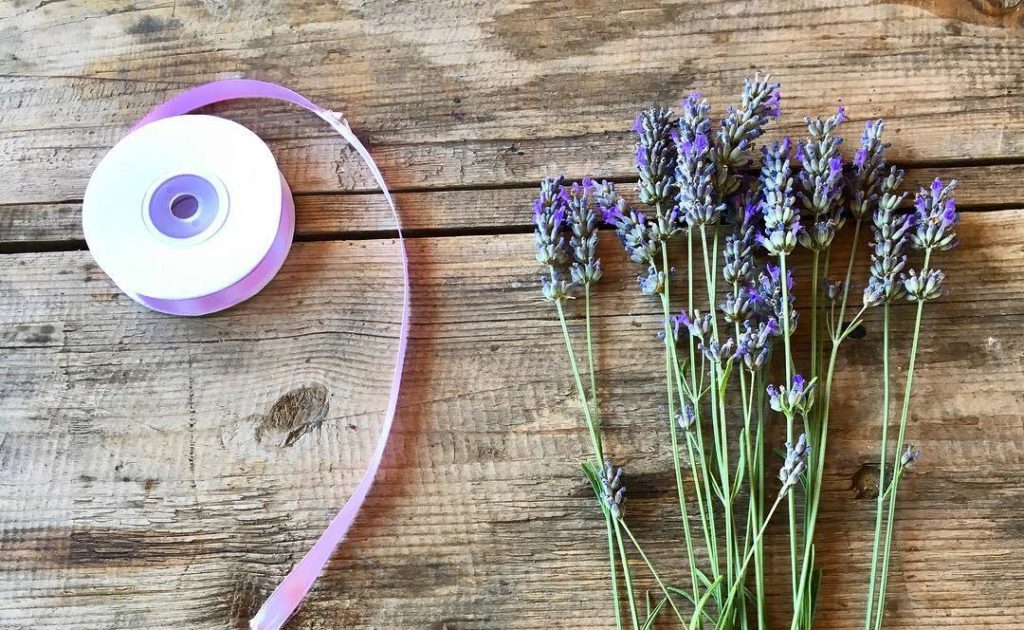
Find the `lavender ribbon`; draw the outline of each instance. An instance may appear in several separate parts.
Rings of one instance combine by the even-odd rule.
[[[251,630],[279,630],[298,607],[322,572],[338,544],[343,540],[366,498],[378,471],[395,416],[408,340],[410,316],[410,287],[407,251],[396,206],[380,171],[368,151],[352,132],[340,114],[319,107],[298,93],[278,85],[260,81],[239,79],[212,82],[187,90],[153,109],[134,126],[133,130],[160,119],[186,114],[202,107],[223,101],[241,99],[272,99],[288,102],[309,110],[326,122],[354,148],[366,165],[387,201],[396,226],[403,277],[403,303],[398,345],[388,402],[379,438],[366,470],[352,494],[313,546],[278,586],[250,621]],[[235,285],[215,294],[192,300],[159,300],[136,295],[146,305],[157,310],[186,315],[206,313],[232,305],[252,295],[266,284],[278,270],[290,245],[294,214],[290,192],[285,183],[282,204],[282,222],[272,249],[253,271]]]

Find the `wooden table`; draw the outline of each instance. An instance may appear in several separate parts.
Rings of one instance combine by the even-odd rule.
[[[267,138],[297,198],[297,244],[279,276],[255,300],[202,320],[171,318],[143,310],[115,289],[86,251],[80,227],[80,198],[96,162],[147,109],[190,84],[241,75],[281,82],[347,115],[396,190],[410,238],[414,307],[412,338],[397,424],[379,480],[353,531],[289,628],[585,628],[612,626],[601,524],[577,465],[589,450],[552,310],[539,299],[528,214],[537,179],[557,173],[631,179],[631,117],[649,103],[671,105],[698,86],[720,111],[736,98],[744,75],[765,68],[784,83],[782,133],[802,134],[802,116],[848,108],[847,158],[866,118],[885,116],[893,150],[915,187],[936,175],[959,177],[963,247],[944,257],[951,294],[925,313],[925,335],[910,431],[927,455],[905,485],[892,570],[889,628],[1024,628],[1024,9],[1014,0],[691,2],[652,7],[640,2],[317,2],[309,0],[14,0],[0,12],[0,629],[239,628],[346,499],[364,467],[379,427],[397,332],[398,277],[392,226],[364,168],[325,126],[295,108],[257,103],[215,108]],[[595,307],[608,439],[629,470],[630,519],[669,577],[681,576],[681,535],[672,526],[672,466],[664,426],[656,308],[635,293],[633,268],[607,233],[601,251],[608,272]],[[826,574],[819,628],[861,628],[874,502],[854,497],[850,478],[877,458],[880,329],[875,314],[841,360],[818,555]],[[771,582],[786,587],[784,529],[770,532]],[[906,356],[910,306],[895,308],[894,345]],[[774,619],[786,618],[782,592],[770,604]]]

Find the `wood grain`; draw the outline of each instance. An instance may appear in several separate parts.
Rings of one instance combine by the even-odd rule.
[[[203,319],[174,319],[142,310],[115,289],[83,248],[79,206],[89,173],[136,118],[172,94],[201,81],[238,75],[282,82],[345,114],[382,165],[410,231],[415,319],[397,427],[381,475],[356,526],[288,630],[367,629],[531,630],[612,626],[602,530],[577,464],[589,452],[552,311],[538,299],[527,212],[537,179],[551,174],[631,179],[629,124],[638,108],[671,103],[700,87],[719,111],[736,100],[744,75],[769,69],[784,83],[783,117],[768,136],[802,135],[802,116],[848,107],[845,154],[850,156],[864,119],[886,117],[896,159],[914,186],[938,175],[960,179],[964,247],[944,258],[951,294],[925,312],[926,332],[909,433],[926,455],[908,479],[897,524],[888,628],[1024,628],[1024,338],[1024,6],[1009,0],[790,0],[596,1],[373,0],[327,3],[308,0],[12,0],[0,8],[0,629],[246,628],[246,619],[317,536],[354,486],[369,455],[384,406],[399,317],[393,227],[365,169],[325,126],[294,108],[253,102],[212,108],[254,129],[270,144],[297,198],[299,240],[282,271],[264,292],[239,308]],[[671,460],[666,438],[655,307],[636,294],[632,266],[607,234],[601,248],[607,274],[595,307],[608,442],[629,473],[629,520],[669,580],[682,579],[682,535],[673,528]],[[877,458],[879,332],[872,312],[863,339],[850,342],[841,360],[818,552],[827,577],[818,629],[860,629],[874,504],[857,498],[850,481]],[[783,590],[788,581],[783,527],[769,530],[770,584]],[[894,308],[896,349],[905,354],[912,311]],[[776,590],[769,606],[776,628],[787,618],[785,593]],[[644,588],[656,587],[636,564]]]
[[[851,0],[784,0],[651,5],[635,0],[619,3],[538,1],[511,4],[454,0],[408,3],[383,0],[329,7],[305,0],[242,3],[91,0],[84,2],[13,2],[0,7],[0,156],[0,203],[51,202],[80,198],[88,176],[99,158],[143,112],[190,84],[227,75],[278,80],[347,115],[356,131],[373,146],[395,188],[470,186],[531,182],[548,173],[623,175],[628,174],[628,127],[637,110],[652,103],[673,104],[693,88],[703,89],[719,111],[738,98],[743,76],[758,68],[770,70],[784,83],[785,120],[777,132],[798,133],[804,114],[827,114],[842,101],[855,122],[884,115],[898,140],[893,158],[908,163],[1021,156],[1024,127],[1019,98],[1024,80],[1024,29],[939,18],[922,8]],[[340,151],[331,131],[303,113],[273,104],[226,108],[272,143],[295,191],[306,192],[372,188],[371,182],[351,152]]]
[[[238,628],[350,492],[372,447],[398,322],[392,241],[300,243],[277,280],[244,307],[199,320],[170,318],[141,310],[113,288],[83,251],[0,256],[3,378],[0,504],[1,535],[0,626],[16,628]],[[380,479],[356,528],[290,628],[606,628],[610,621],[600,523],[577,466],[588,448],[551,308],[538,299],[529,234],[411,240],[415,285],[413,338],[397,427]],[[909,431],[927,455],[908,481],[898,523],[889,628],[1017,626],[1023,614],[1024,578],[1016,569],[1024,527],[1023,341],[1024,210],[968,214],[962,227],[964,247],[941,259],[950,274],[950,297],[925,310],[926,338]],[[671,462],[664,429],[655,305],[636,294],[631,263],[607,237],[601,249],[608,271],[597,301],[600,373],[610,444],[629,472],[629,517],[667,575],[679,579],[681,533],[671,529]],[[855,499],[850,480],[861,465],[877,458],[878,320],[870,315],[865,338],[851,343],[840,368],[819,555],[827,574],[819,628],[859,628],[873,503]],[[896,347],[905,354],[911,308],[894,309]],[[784,557],[783,529],[771,529],[771,555]],[[786,567],[771,566],[772,583],[786,584]],[[776,621],[786,614],[781,593],[771,604]]]

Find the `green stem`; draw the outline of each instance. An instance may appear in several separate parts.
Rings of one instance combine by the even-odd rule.
[[[608,542],[609,560],[613,601],[616,625],[616,630],[622,630],[622,619],[620,601],[620,595],[617,577],[616,563],[615,538],[611,515],[605,510],[603,510],[605,519]]]
[[[603,452],[601,446],[601,441],[592,417],[573,349],[566,322],[563,305],[560,301],[555,301],[563,334],[564,340],[576,386],[579,399],[582,406],[585,419],[597,460],[597,465],[599,469],[603,466]]]
[[[782,291],[782,308],[784,351],[784,358],[786,378],[785,382],[787,388],[792,387],[793,365],[791,350],[788,281],[786,261],[787,254],[783,253],[779,255],[780,265],[780,283]],[[796,509],[794,492],[789,492],[787,500],[788,504],[791,575],[794,615],[798,609],[799,604],[797,599],[798,585]],[[793,416],[789,413],[786,418],[787,434],[787,441],[793,443],[795,438]]]
[[[639,543],[626,523],[622,520],[621,527],[626,533],[632,542],[635,548],[642,558],[665,596],[680,622],[686,627],[687,623],[676,606],[668,590],[657,572],[642,549]]]
[[[898,434],[894,456],[894,462],[898,462],[899,453],[903,446],[909,414],[909,408],[917,357],[924,302],[918,299],[907,375]],[[875,630],[881,630],[884,619],[884,608],[893,529],[894,523],[896,499],[896,490],[894,486],[893,492],[889,500],[889,506],[886,524],[885,544],[883,548],[883,564],[880,579],[876,617]],[[930,263],[931,249],[926,249],[922,269],[922,275],[926,272]],[[880,483],[880,496],[883,495],[884,486]],[[901,472],[901,467],[898,467],[894,477]],[[883,451],[887,447],[883,441]]]
[[[878,566],[878,555],[879,551],[884,507],[886,469],[888,448],[888,437],[890,398],[889,340],[890,334],[890,306],[887,301],[883,306],[883,387],[882,410],[882,426],[879,471],[879,491],[877,499],[876,512],[872,546],[868,596],[865,620],[865,630],[869,630],[872,624],[874,600]]]
[[[680,513],[683,526],[694,600],[700,599],[696,569],[696,559],[693,549],[692,538],[686,505],[685,488],[680,461],[679,447],[677,435],[673,385],[675,380],[673,376],[677,365],[674,355],[675,340],[670,323],[671,314],[669,284],[669,265],[667,247],[667,241],[662,246],[662,262],[665,279],[662,296],[663,314],[663,327],[665,348],[666,392],[668,403],[668,416],[673,462]]]
[[[623,571],[623,580],[626,585],[628,603],[632,622],[634,630],[639,630],[640,626],[637,612],[635,599],[626,551],[623,542],[619,519],[612,518],[621,564]]]
[[[586,340],[589,373],[590,379],[590,388],[592,407],[596,427],[599,432],[601,428],[598,400],[598,392],[596,384],[596,376],[592,329],[591,322],[591,301],[590,284],[586,284],[584,288],[585,294],[585,318]]]
[[[738,589],[742,583],[742,579],[738,579],[732,582],[725,604],[716,627],[722,628],[725,621],[727,612],[731,609],[732,602]],[[781,501],[783,495],[779,494],[773,504],[759,530],[754,538],[755,542],[760,541],[770,521]],[[753,548],[745,556],[741,565],[741,571],[745,569],[753,555]]]

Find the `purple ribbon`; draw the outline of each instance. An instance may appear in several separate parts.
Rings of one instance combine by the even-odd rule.
[[[408,340],[410,313],[410,288],[407,251],[396,206],[379,169],[367,150],[351,131],[341,115],[321,108],[296,92],[275,84],[252,80],[237,79],[212,82],[187,90],[153,109],[134,126],[133,130],[160,119],[186,114],[199,108],[223,101],[241,99],[272,99],[288,102],[309,110],[325,121],[355,149],[368,168],[387,201],[396,225],[403,277],[403,303],[398,345],[388,402],[379,438],[366,470],[352,494],[313,546],[278,586],[250,621],[251,630],[279,630],[301,603],[352,525],[376,477],[394,420]],[[282,218],[277,235],[269,252],[251,272],[236,284],[214,294],[188,300],[164,300],[143,296],[133,296],[145,305],[156,310],[181,315],[205,314],[226,308],[252,296],[267,284],[281,266],[290,246],[294,225],[294,208],[290,192],[282,176]],[[180,218],[196,211],[192,197],[203,196],[202,183],[185,182],[182,191],[170,191],[166,194],[171,201],[160,205]],[[151,217],[159,229],[160,217]]]

